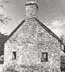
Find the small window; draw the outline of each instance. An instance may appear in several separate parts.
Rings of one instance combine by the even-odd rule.
[[[48,53],[47,52],[42,52],[41,61],[42,62],[47,62],[48,60]]]
[[[13,55],[13,60],[16,60],[16,52],[14,50]]]

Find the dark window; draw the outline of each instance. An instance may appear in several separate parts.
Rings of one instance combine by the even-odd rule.
[[[17,59],[16,58],[16,52],[14,50],[13,55],[13,60]]]
[[[47,62],[48,60],[48,53],[47,52],[42,52],[41,61],[42,62]]]

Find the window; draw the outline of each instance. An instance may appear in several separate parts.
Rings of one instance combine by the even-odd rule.
[[[16,52],[14,50],[13,55],[13,60],[16,60]]]
[[[48,53],[46,52],[42,52],[41,58],[41,62],[47,62],[48,60]]]

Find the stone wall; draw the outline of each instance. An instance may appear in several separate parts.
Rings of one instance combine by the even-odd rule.
[[[37,9],[36,5],[32,5],[30,6],[26,6],[26,18],[28,18],[37,17],[37,13],[38,9]]]
[[[38,9],[38,2],[37,1],[39,0],[32,0],[30,1],[31,0],[27,1],[25,5],[26,17],[27,18],[37,17]]]
[[[4,72],[4,64],[0,64],[0,72]]]
[[[17,31],[9,40],[5,45],[5,64],[8,64],[6,63],[11,61],[9,60],[13,61],[12,58],[13,57],[12,52],[13,51],[15,50],[16,52],[17,57],[16,58],[16,67],[17,67],[16,69],[24,72],[28,71],[29,72],[29,70],[33,69],[34,72],[35,70],[34,71],[33,67],[37,68],[37,72],[39,71],[39,72],[43,71],[41,72],[60,72],[60,52],[61,54],[60,49],[60,42],[46,31],[39,23],[40,22],[38,22],[33,18],[31,19],[26,20],[26,21]],[[48,62],[41,62],[41,53],[44,52],[48,52]],[[30,68],[31,67],[32,65],[32,68]],[[27,68],[28,66],[29,68]],[[10,47],[7,47],[8,46]],[[7,59],[8,58],[10,59]]]

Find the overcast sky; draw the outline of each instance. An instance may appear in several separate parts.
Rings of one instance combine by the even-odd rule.
[[[39,5],[39,15],[38,13],[40,21],[42,22],[50,28],[51,28],[51,30],[57,34],[59,36],[65,33],[65,0],[40,0]],[[9,2],[10,3],[6,4],[6,10],[5,8],[6,15],[12,18],[11,22],[10,20],[9,22],[6,27],[7,28],[3,28],[2,31],[5,32],[9,33],[22,21],[25,17],[25,8],[24,3],[25,5],[25,0],[8,0]]]

